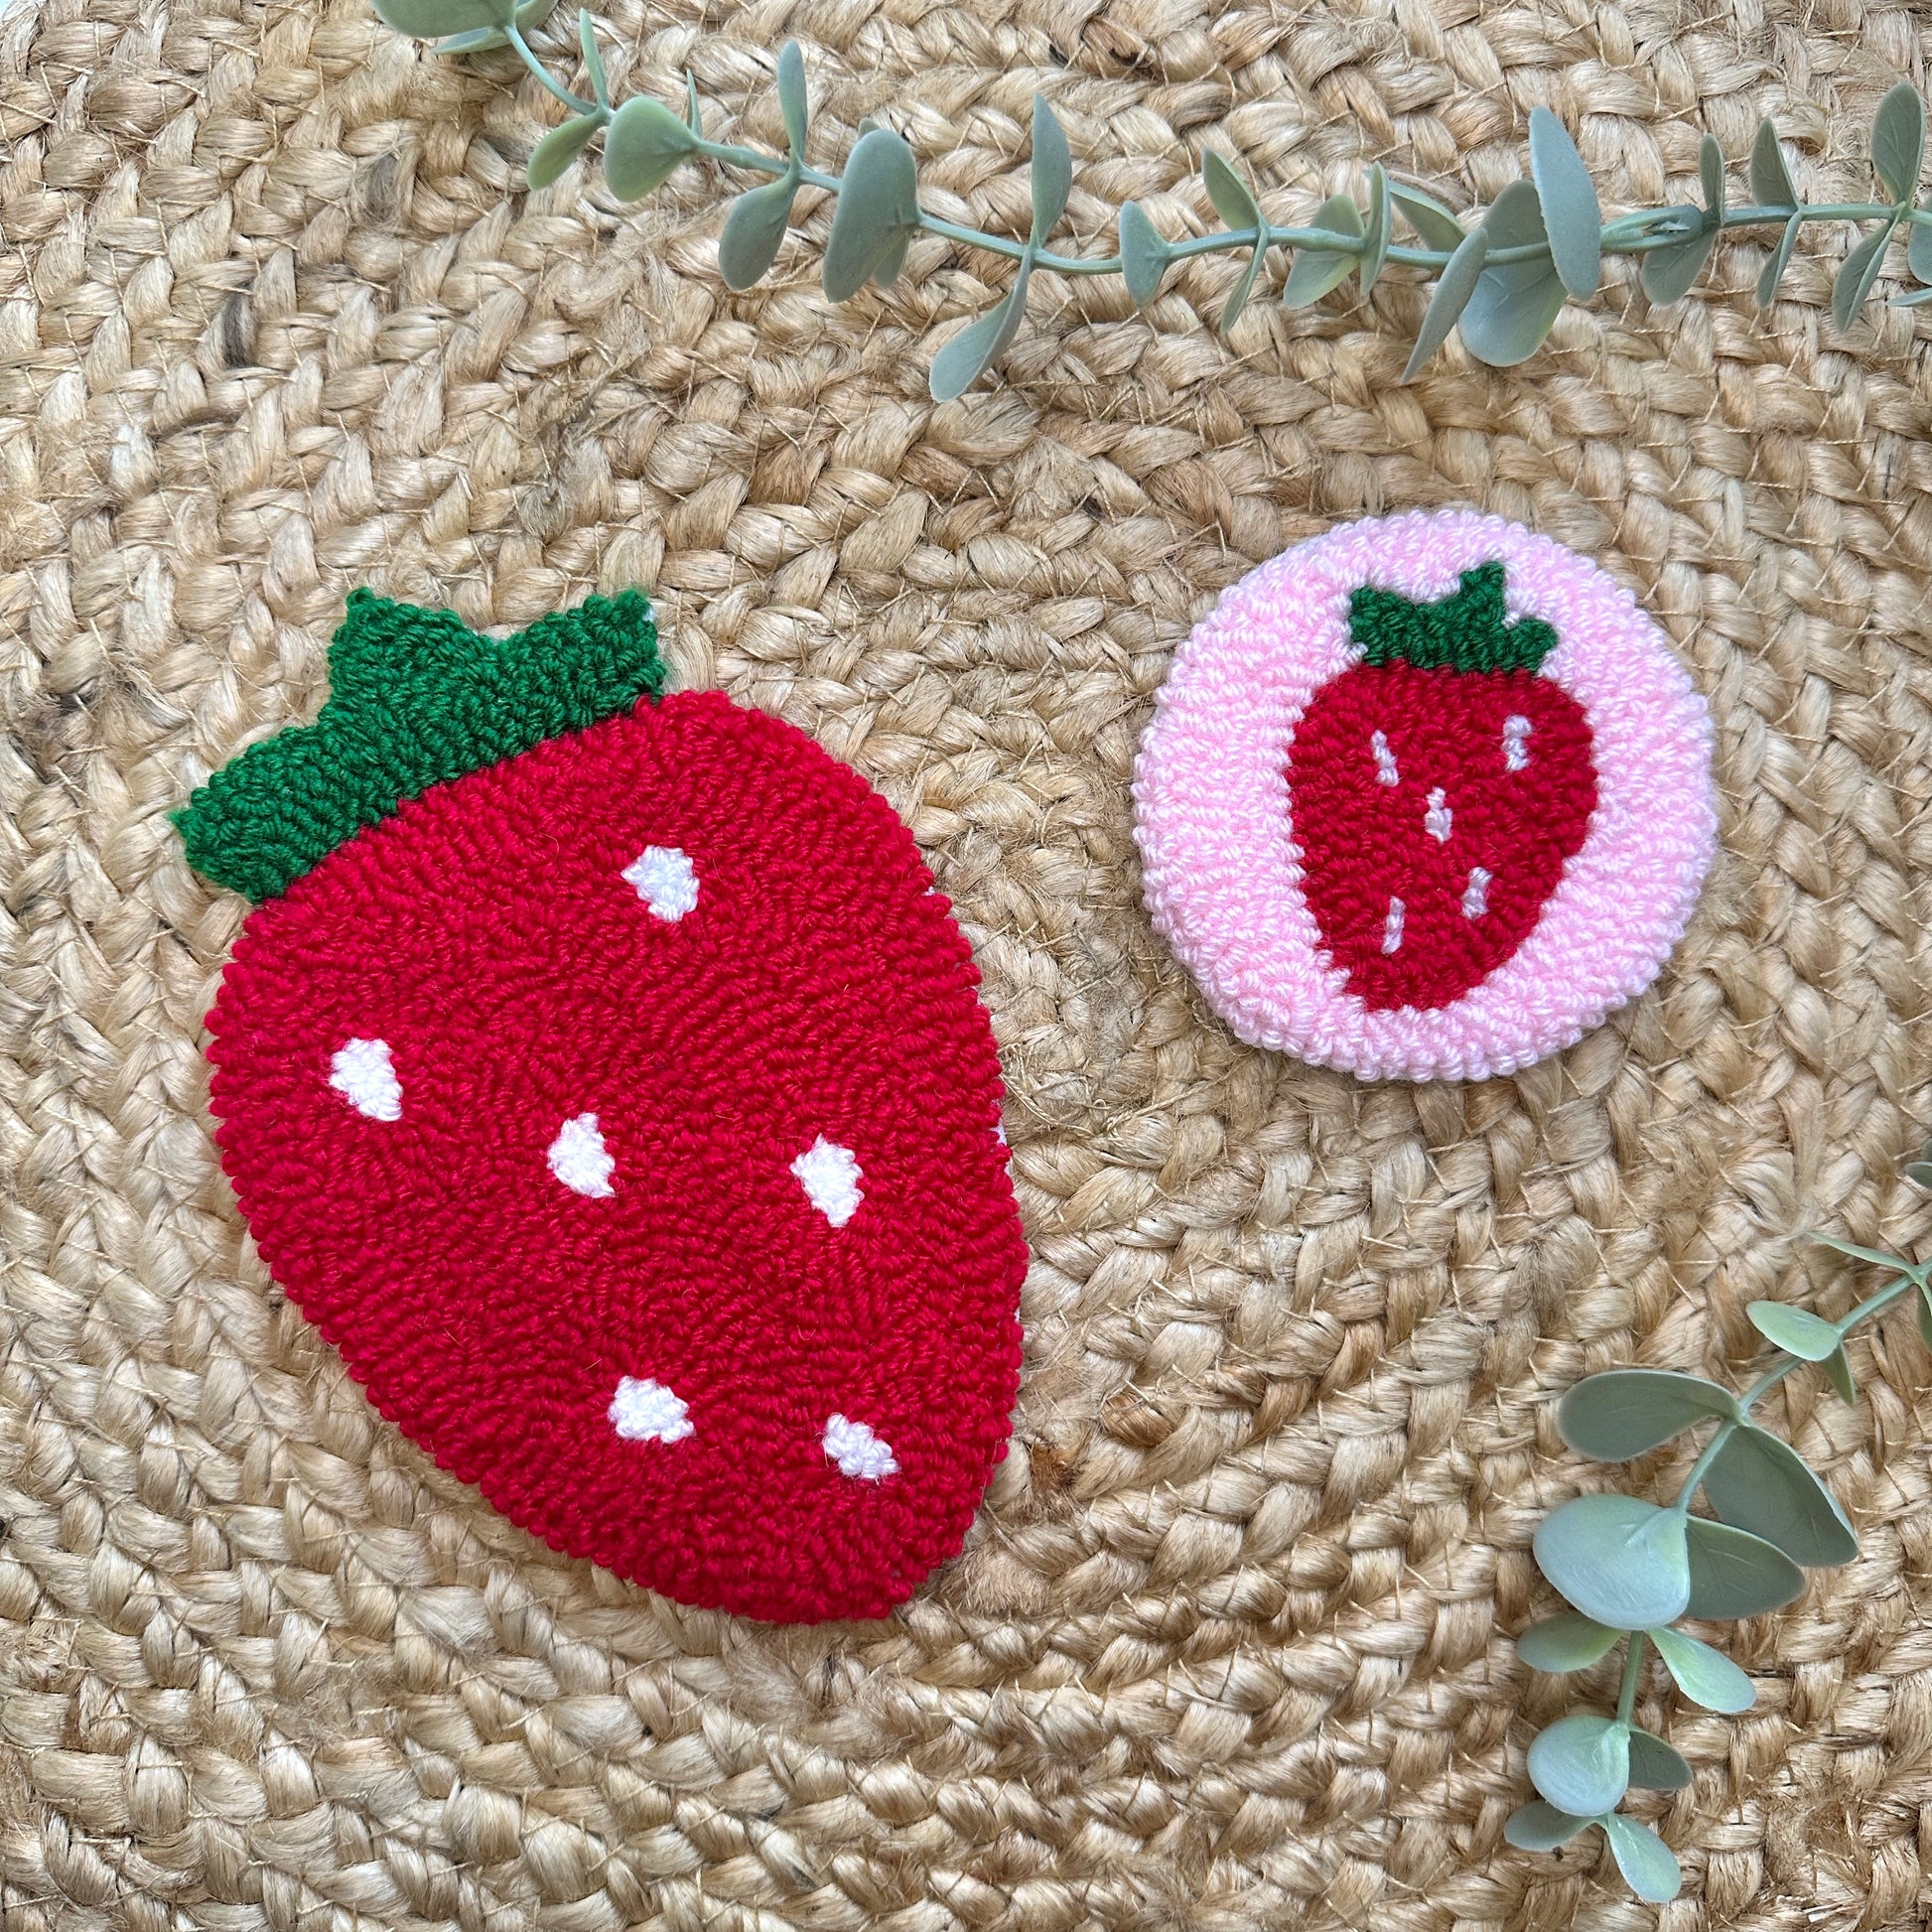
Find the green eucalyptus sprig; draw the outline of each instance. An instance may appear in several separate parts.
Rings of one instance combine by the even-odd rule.
[[[1728,204],[1723,150],[1708,133],[1700,148],[1701,201],[1603,217],[1595,189],[1573,138],[1549,108],[1529,113],[1529,178],[1510,183],[1478,221],[1370,164],[1364,203],[1331,195],[1305,225],[1272,224],[1233,162],[1211,149],[1202,156],[1204,188],[1225,228],[1170,242],[1135,202],[1120,207],[1114,255],[1066,255],[1045,246],[1063,215],[1072,180],[1067,141],[1049,104],[1036,94],[1032,116],[1032,223],[1025,241],[944,220],[920,207],[915,155],[900,135],[868,116],[839,176],[806,161],[809,106],[803,60],[793,42],[777,54],[776,86],[787,142],[783,156],[705,137],[695,83],[687,76],[685,113],[645,95],[613,105],[590,12],[580,11],[578,40],[588,96],[572,90],[546,69],[525,35],[551,13],[557,0],[371,0],[382,20],[452,56],[507,47],[571,115],[537,144],[526,167],[532,189],[553,184],[602,132],[605,182],[620,201],[641,199],[686,161],[706,160],[767,179],[734,198],[719,240],[720,271],[733,289],[750,288],[769,270],[789,225],[797,190],[806,185],[839,197],[821,273],[827,296],[847,301],[870,281],[889,287],[902,271],[911,239],[922,232],[1013,259],[1018,268],[1009,294],[934,353],[928,384],[936,400],[959,396],[1003,353],[1020,327],[1033,274],[1121,275],[1137,308],[1153,303],[1172,264],[1218,251],[1246,253],[1246,265],[1219,318],[1229,330],[1251,300],[1271,251],[1290,253],[1281,298],[1289,309],[1308,307],[1356,274],[1365,295],[1391,263],[1437,278],[1404,378],[1412,377],[1455,330],[1478,360],[1501,367],[1525,360],[1545,341],[1565,303],[1596,294],[1605,255],[1639,256],[1644,292],[1660,306],[1687,295],[1725,230],[1774,229],[1778,237],[1756,285],[1759,305],[1772,303],[1804,222],[1872,223],[1837,272],[1833,316],[1847,328],[1869,299],[1895,231],[1909,229],[1907,265],[1922,287],[1891,299],[1905,309],[1932,301],[1932,207],[1914,207],[1925,142],[1926,106],[1905,82],[1885,94],[1871,126],[1871,162],[1885,201],[1808,206],[1801,202],[1771,121],[1760,124],[1748,164],[1749,203]],[[1398,215],[1422,245],[1394,240]]]
[[[1932,1262],[1918,1262],[1820,1235],[1825,1246],[1887,1270],[1896,1278],[1834,1322],[1782,1302],[1753,1302],[1747,1318],[1777,1352],[1741,1395],[1699,1376],[1648,1369],[1615,1370],[1587,1377],[1563,1397],[1556,1419],[1566,1444],[1592,1460],[1626,1462],[1710,1422],[1716,1425],[1671,1502],[1663,1505],[1612,1491],[1574,1499],[1545,1519],[1533,1542],[1538,1566],[1574,1610],[1532,1625],[1518,1639],[1519,1654],[1537,1670],[1565,1673],[1588,1668],[1625,1646],[1615,1715],[1572,1714],[1544,1728],[1529,1746],[1528,1769],[1538,1796],[1508,1819],[1504,1835],[1520,1849],[1552,1850],[1593,1825],[1601,1827],[1624,1878],[1645,1901],[1666,1902],[1682,1884],[1677,1860],[1656,1833],[1617,1809],[1631,1787],[1676,1790],[1692,1783],[1691,1766],[1668,1742],[1633,1724],[1633,1712],[1649,1650],[1692,1703],[1730,1716],[1749,1710],[1756,1695],[1750,1677],[1713,1647],[1671,1626],[1681,1617],[1726,1620],[1778,1609],[1801,1593],[1805,1569],[1844,1566],[1859,1555],[1855,1530],[1830,1489],[1794,1449],[1753,1420],[1755,1405],[1794,1372],[1815,1362],[1847,1404],[1858,1398],[1844,1343],[1850,1332],[1911,1294],[1921,1336],[1932,1347]],[[1932,1187],[1932,1143],[1906,1171],[1916,1185]],[[1712,1516],[1690,1513],[1700,1491]]]

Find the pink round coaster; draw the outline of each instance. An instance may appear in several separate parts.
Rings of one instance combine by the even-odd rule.
[[[1228,590],[1180,648],[1142,744],[1133,787],[1146,893],[1154,923],[1239,1037],[1365,1077],[1477,1078],[1513,1071],[1568,1045],[1652,982],[1686,926],[1717,846],[1711,721],[1704,701],[1657,626],[1603,570],[1553,541],[1502,519],[1453,510],[1345,524],[1269,561]]]

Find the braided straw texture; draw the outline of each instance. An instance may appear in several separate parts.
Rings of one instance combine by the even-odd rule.
[[[1754,317],[1755,243],[1726,246],[1688,305],[1652,314],[1626,273],[1513,374],[1449,353],[1414,386],[1396,384],[1423,299],[1407,271],[1297,316],[1257,301],[1225,345],[1205,328],[1240,264],[1196,261],[1137,320],[1117,280],[1039,281],[1004,384],[933,408],[921,340],[1006,287],[1008,267],[923,241],[901,288],[835,311],[817,293],[822,197],[765,289],[734,299],[715,274],[716,198],[693,170],[626,214],[580,173],[527,197],[519,162],[554,111],[507,67],[437,66],[346,0],[48,0],[0,14],[0,1921],[9,1930],[401,1926],[1069,1932],[1078,1927],[1900,1928],[1924,1923],[1932,1846],[1932,1368],[1905,1318],[1855,1345],[1856,1411],[1798,1377],[1779,1415],[1860,1522],[1865,1557],[1724,1639],[1761,1687],[1749,1718],[1703,1717],[1650,1685],[1640,1709],[1697,1766],[1695,1791],[1643,1802],[1685,1861],[1685,1896],[1657,1913],[1604,1877],[1596,1836],[1552,1859],[1502,1845],[1529,1735],[1574,1694],[1517,1663],[1511,1635],[1550,1602],[1527,1549],[1538,1516],[1595,1473],[1562,1452],[1551,1398],[1580,1374],[1629,1360],[1725,1372],[1748,1362],[1752,1297],[1848,1306],[1857,1270],[1802,1243],[1810,1227],[1910,1245],[1932,1231],[1896,1173],[1932,1116],[1926,902],[1932,805],[1932,312],[1883,312],[1841,337],[1823,311],[1843,237],[1809,230],[1785,305]],[[244,907],[192,876],[166,816],[214,761],[322,702],[325,642],[356,583],[513,625],[595,589],[651,586],[677,674],[785,715],[873,778],[907,818],[973,934],[1005,1057],[1014,1163],[1034,1250],[1017,1438],[963,1558],[885,1624],[779,1630],[670,1607],[517,1534],[372,1415],[333,1354],[279,1299],[244,1237],[210,1142],[201,1025]],[[1288,542],[1355,514],[1459,502],[1522,519],[1604,562],[1666,624],[1717,714],[1724,853],[1688,938],[1656,989],[1559,1059],[1476,1087],[1362,1085],[1236,1043],[1155,939],[1139,900],[1127,789],[1133,750],[1173,647],[1219,589]],[[619,7],[613,81],[669,92],[689,61],[715,121],[778,137],[768,69],[784,33],[805,43],[826,154],[887,103],[920,150],[931,207],[1023,231],[1025,118],[1035,83],[1060,107],[1080,166],[1070,220],[1105,245],[1110,207],[1138,195],[1171,235],[1201,215],[1199,145],[1239,150],[1283,218],[1374,158],[1482,201],[1518,170],[1528,107],[1547,99],[1576,127],[1611,207],[1689,194],[1703,127],[1740,164],[1760,108],[1777,112],[1814,198],[1863,192],[1864,125],[1886,84],[1928,78],[1925,11],[1859,0],[817,0]]]

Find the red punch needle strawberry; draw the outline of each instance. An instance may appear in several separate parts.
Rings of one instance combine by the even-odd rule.
[[[1597,791],[1588,721],[1577,700],[1539,669],[1559,639],[1547,621],[1506,616],[1501,562],[1463,571],[1455,594],[1430,603],[1365,586],[1350,597],[1350,630],[1361,659],[1316,692],[1295,735],[1289,767],[1307,897],[1324,945],[1368,1010],[1441,1008],[1469,991],[1519,948],[1586,838]]]
[[[644,599],[596,600],[498,643],[453,618],[356,593],[331,655],[332,696],[313,727],[282,733],[214,776],[180,817],[192,862],[255,899],[209,1021],[220,1147],[243,1213],[268,1266],[391,1421],[536,1536],[685,1601],[780,1620],[879,1616],[958,1548],[1007,1437],[1020,1363],[1016,1304],[1026,1258],[999,1135],[999,1065],[968,950],[902,823],[865,781],[791,727],[708,692],[667,698]]]

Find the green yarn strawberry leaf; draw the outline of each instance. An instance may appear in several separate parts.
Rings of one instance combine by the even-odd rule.
[[[665,677],[648,601],[634,590],[551,616],[503,641],[479,635],[451,613],[396,603],[358,588],[330,650],[331,695],[313,725],[287,729],[215,771],[175,816],[191,864],[204,876],[258,902],[276,896],[342,844],[439,782],[499,762],[553,737],[579,731],[662,693]]]
[[[1425,603],[1366,585],[1350,595],[1350,638],[1362,647],[1363,661],[1375,667],[1401,661],[1420,669],[1450,669],[1463,672],[1536,671],[1559,640],[1554,627],[1544,620],[1527,617],[1511,621],[1505,608],[1505,565],[1498,560],[1461,572],[1458,590],[1446,599]]]

